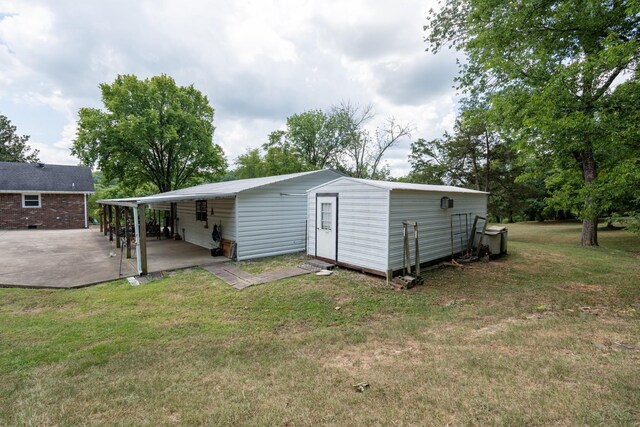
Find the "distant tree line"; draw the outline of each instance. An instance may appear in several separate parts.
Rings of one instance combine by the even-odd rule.
[[[377,123],[372,136],[367,127],[375,118],[372,105],[361,106],[348,102],[343,102],[325,111],[315,109],[292,115],[286,119],[286,130],[273,131],[268,137],[268,141],[259,148],[250,149],[235,160],[236,168],[234,174],[236,178],[247,178],[280,174],[327,168],[333,168],[350,176],[361,178],[386,179],[390,176],[389,166],[384,163],[384,157],[388,150],[399,143],[404,138],[410,137],[411,126],[390,117],[381,123]]]

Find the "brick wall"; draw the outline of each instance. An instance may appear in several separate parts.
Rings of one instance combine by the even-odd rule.
[[[38,229],[60,229],[83,228],[85,224],[84,217],[84,194],[41,194],[41,208],[22,208],[22,194],[6,194],[0,193],[0,229],[27,229],[29,225],[36,225]]]

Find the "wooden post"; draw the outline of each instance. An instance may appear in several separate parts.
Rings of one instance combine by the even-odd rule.
[[[119,235],[120,231],[121,221],[120,207],[119,206],[115,206],[115,228],[116,244],[116,248],[120,248],[121,247],[121,243]]]
[[[176,224],[176,204],[171,202],[170,207],[170,237],[172,238],[175,236],[176,232],[175,228]]]
[[[109,225],[109,240],[112,241],[113,241],[113,209],[111,205],[108,205]]]
[[[141,268],[142,274],[148,274],[147,265],[146,237],[145,206],[143,205],[138,206],[140,229],[139,233],[140,245],[140,250]]]
[[[102,208],[99,213],[100,233],[101,232],[102,234],[103,230],[103,215]]]
[[[103,205],[102,207],[103,215],[103,220],[104,224],[103,235],[106,236],[108,232],[107,227],[108,220],[107,211],[107,205]]]
[[[129,228],[129,207],[125,207],[124,214],[125,230],[126,252],[126,258],[129,259],[131,258],[131,238]]]

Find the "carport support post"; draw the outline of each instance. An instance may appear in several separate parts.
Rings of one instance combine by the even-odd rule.
[[[131,258],[131,250],[130,246],[131,240],[129,228],[129,207],[125,207],[124,210],[125,235],[126,249],[126,258],[129,259]]]
[[[107,230],[107,224],[108,220],[107,213],[107,206],[106,204],[102,206],[103,216],[102,214],[104,227],[103,232],[104,236],[106,236],[108,231]]]
[[[115,224],[116,244],[116,248],[120,248],[121,247],[121,243],[119,235],[120,235],[121,216],[120,212],[120,208],[119,206],[115,206]]]
[[[99,213],[99,217],[100,231],[102,234],[103,230],[103,215],[102,208]]]
[[[108,205],[109,223],[109,240],[112,241],[113,241],[113,207],[110,205]]]
[[[145,209],[145,205],[139,205],[138,208],[139,214],[140,230],[139,234],[140,244],[140,262],[141,274],[148,274],[147,265],[146,235]]]

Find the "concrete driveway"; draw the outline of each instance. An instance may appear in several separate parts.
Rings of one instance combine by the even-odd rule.
[[[121,251],[101,233],[96,229],[77,229],[75,230],[0,230],[0,286],[11,286],[49,288],[74,288],[112,280],[137,274],[135,255],[129,260],[122,258],[122,275],[119,274]],[[208,250],[182,241],[148,239],[148,266],[150,272],[182,268],[228,260],[222,257],[212,258]],[[113,250],[115,257],[108,256]]]

